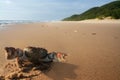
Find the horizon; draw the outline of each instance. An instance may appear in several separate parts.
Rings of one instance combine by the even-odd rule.
[[[79,0],[74,1],[70,0],[65,0],[67,1],[61,0],[60,1],[54,0],[43,0],[45,1],[41,0],[37,1],[38,0],[25,0],[27,1],[21,0],[1,0],[0,3],[0,20],[27,20],[44,21],[58,21],[63,19],[64,18],[71,16],[75,14],[80,14],[89,9],[93,7],[97,7],[98,5],[98,7],[111,2],[114,0],[104,0],[100,1],[96,0],[92,1],[94,0],[89,1],[91,0],[83,0],[85,1]]]

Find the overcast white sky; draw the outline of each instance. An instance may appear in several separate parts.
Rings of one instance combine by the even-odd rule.
[[[0,20],[36,20],[45,21],[60,20],[66,17],[70,16],[74,14],[79,14],[93,7],[100,6],[107,3],[114,1],[115,0],[0,0]]]

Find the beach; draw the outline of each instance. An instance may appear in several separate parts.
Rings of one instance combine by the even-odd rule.
[[[5,47],[13,46],[14,47],[23,49],[25,47],[29,46],[33,46],[45,48],[50,52],[56,51],[59,52],[67,53],[68,54],[67,61],[63,63],[55,63],[51,70],[44,74],[43,72],[41,75],[33,77],[33,80],[120,80],[120,20],[115,20],[111,21],[107,20],[97,21],[91,20],[93,21],[68,21],[48,22],[34,23],[22,24],[8,25],[8,27],[2,30],[0,30],[0,72],[3,72],[3,67],[4,67],[6,63],[11,62],[5,59],[4,48]]]

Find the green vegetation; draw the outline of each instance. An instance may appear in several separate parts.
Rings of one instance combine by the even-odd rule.
[[[99,19],[103,19],[107,17],[109,17],[113,19],[120,19],[120,0],[119,0],[112,2],[104,5],[100,7],[96,7],[92,8],[85,12],[81,14],[77,15],[73,15],[70,17],[63,19],[63,21],[76,21],[88,19],[93,19],[98,18]]]

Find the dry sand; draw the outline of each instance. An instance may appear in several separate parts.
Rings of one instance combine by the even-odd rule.
[[[120,21],[92,21],[82,21],[80,22],[55,22],[37,23],[13,25],[10,26],[6,29],[0,31],[0,72],[4,71],[3,68],[8,61],[5,59],[4,52],[4,47],[9,46],[17,47],[22,48],[29,46],[37,46],[45,48],[50,52],[53,51],[58,51],[66,53],[69,55],[66,63],[55,63],[51,70],[47,73],[41,73],[41,75],[33,77],[33,80],[120,80]]]

